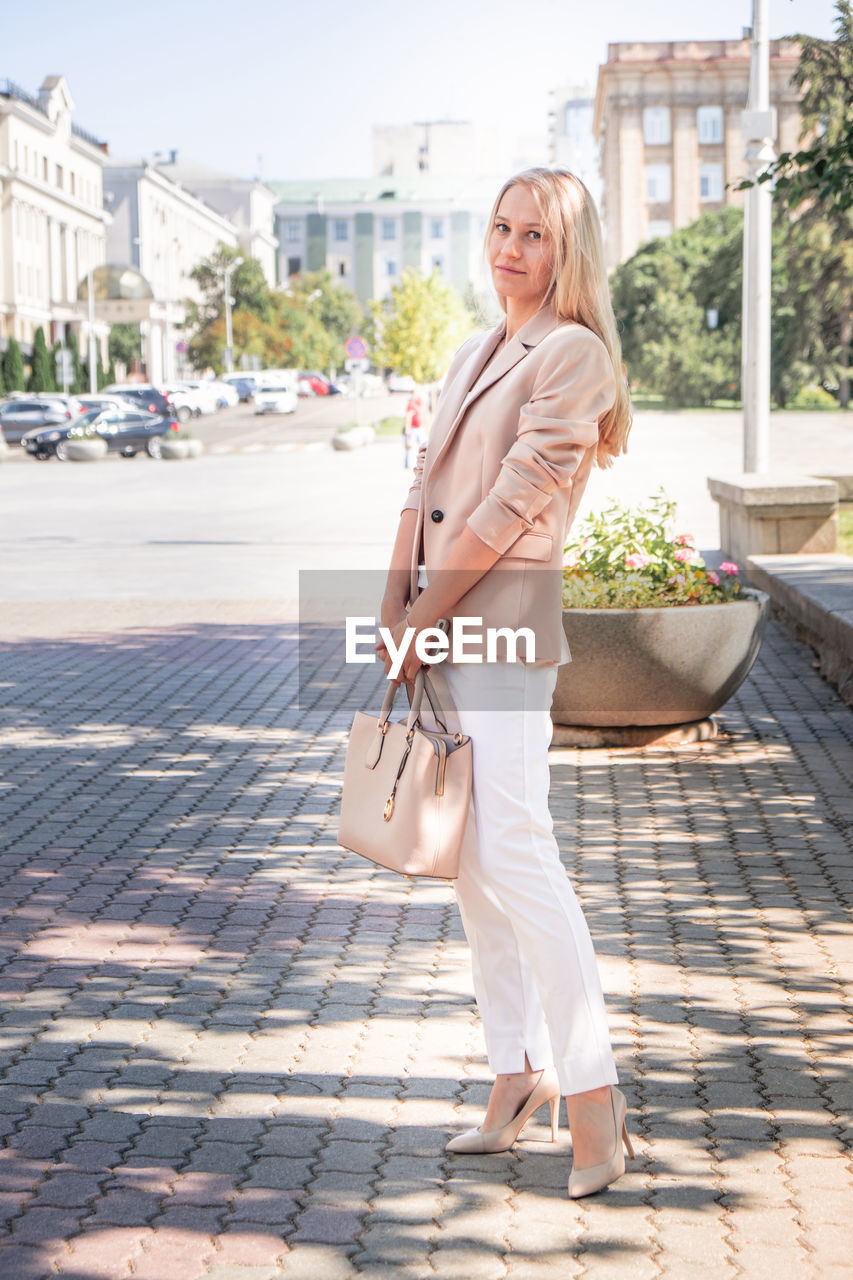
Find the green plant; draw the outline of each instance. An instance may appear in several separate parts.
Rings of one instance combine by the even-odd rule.
[[[25,389],[25,374],[23,361],[20,348],[15,338],[11,337],[8,341],[2,360],[3,381],[6,392],[20,391]]]
[[[614,502],[599,515],[590,515],[580,525],[576,536],[565,548],[563,583],[563,604],[565,608],[643,608],[726,603],[737,598],[741,592],[738,566],[725,560],[718,572],[707,567],[689,534],[673,534],[672,529],[676,507],[663,491],[635,510]]]
[[[47,348],[43,326],[38,326],[35,331],[30,360],[31,370],[27,385],[27,390],[32,393],[56,391],[56,387],[51,357]]]
[[[801,388],[788,403],[787,408],[798,410],[824,410],[835,409],[839,408],[837,399],[822,387],[813,385]]]

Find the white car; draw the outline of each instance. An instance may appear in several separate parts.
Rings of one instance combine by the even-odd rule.
[[[197,406],[197,413],[204,414],[214,414],[221,408],[221,398],[211,380],[185,380],[175,384],[177,390],[185,390]]]
[[[240,398],[238,390],[228,382],[223,380],[213,380],[207,384],[217,397],[220,407],[234,407],[240,403]]]
[[[298,406],[298,397],[291,380],[284,382],[265,383],[257,387],[253,400],[255,414],[278,413],[288,414],[295,412]]]

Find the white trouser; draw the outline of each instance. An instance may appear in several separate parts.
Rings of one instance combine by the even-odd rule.
[[[490,1067],[497,1074],[523,1071],[525,1053],[533,1070],[556,1066],[562,1094],[569,1095],[618,1081],[594,952],[586,922],[560,859],[548,805],[549,771],[547,755],[552,729],[549,710],[558,668],[509,662],[461,665],[446,662],[432,667],[430,673],[454,728],[471,735],[473,752],[473,803],[476,838],[467,840],[455,886],[465,932],[472,951],[474,987],[483,1024]]]

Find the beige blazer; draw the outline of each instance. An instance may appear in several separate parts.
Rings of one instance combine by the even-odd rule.
[[[561,620],[561,578],[564,542],[593,466],[600,417],[612,406],[615,396],[614,370],[601,339],[579,323],[560,321],[545,307],[523,326],[504,347],[505,324],[462,345],[447,374],[427,446],[421,452],[404,508],[419,512],[412,567],[411,599],[416,598],[418,563],[425,564],[428,578],[440,570],[466,524],[502,558],[457,605],[451,615],[482,617],[484,627],[530,627],[536,632],[536,661],[559,661],[565,652]]]

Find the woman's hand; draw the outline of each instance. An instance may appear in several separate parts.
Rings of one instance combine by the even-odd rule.
[[[415,652],[414,636],[410,636],[408,646],[401,666],[394,679],[395,685],[403,682],[412,683],[423,664]],[[391,634],[391,644],[395,652],[399,653],[401,647],[405,642],[406,631],[412,627],[408,615],[405,611],[394,621],[393,616],[386,617],[383,608],[382,624]],[[388,676],[392,666],[392,655],[384,641],[380,639],[376,644],[375,649],[384,666],[385,671]]]

